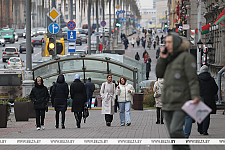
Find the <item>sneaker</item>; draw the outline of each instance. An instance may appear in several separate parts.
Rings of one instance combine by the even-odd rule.
[[[40,130],[42,128],[38,127],[37,126],[37,130]]]
[[[131,122],[129,122],[128,121],[127,126],[130,126],[131,124]]]
[[[42,130],[46,130],[45,129],[44,125],[41,126]]]
[[[163,120],[161,123],[162,124],[164,124]]]
[[[121,124],[121,126],[125,126],[125,124]]]

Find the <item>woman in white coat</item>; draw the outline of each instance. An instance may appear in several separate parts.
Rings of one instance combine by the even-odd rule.
[[[163,118],[163,113],[161,107],[162,109],[162,106],[161,95],[157,95],[159,96],[155,96],[155,99],[156,109],[157,107],[156,111],[157,115],[157,119],[156,124],[160,124],[160,120],[162,125],[163,123],[164,125]],[[162,92],[163,87],[163,83],[164,79],[162,78],[158,78],[158,79],[155,83],[153,88],[153,92],[155,92],[159,91],[159,87]],[[160,116],[161,113],[161,118]]]
[[[116,94],[115,88],[115,84],[113,83],[112,82],[112,75],[107,75],[107,82],[104,82],[101,87],[100,94],[102,98],[102,114],[105,114],[105,118],[106,124],[107,126],[111,126],[111,123],[113,119],[114,109]]]
[[[131,125],[130,110],[130,105],[133,104],[133,95],[135,92],[135,91],[132,85],[127,83],[127,79],[125,77],[121,77],[119,81],[119,86],[118,84],[117,89],[116,91],[118,96],[118,100],[120,111],[120,122],[121,126],[124,126],[125,124],[125,114],[126,116],[126,125],[129,126]]]

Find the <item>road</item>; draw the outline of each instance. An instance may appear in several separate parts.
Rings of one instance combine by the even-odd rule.
[[[0,68],[3,68],[5,64],[6,67],[7,65],[7,63],[6,62],[2,62],[2,50],[6,47],[14,47],[18,48],[19,51],[20,42],[21,43],[27,39],[21,38],[19,38],[19,40],[13,44],[11,44],[7,42],[5,46],[5,47],[0,46]],[[34,49],[34,53],[32,55],[32,62],[37,62],[42,61],[41,50],[41,46],[35,46]],[[82,43],[82,45],[77,45],[76,48],[78,50],[86,50],[87,46],[87,44],[86,43]],[[21,55],[20,53],[20,57],[24,62],[24,64],[25,66],[23,67],[25,70],[26,65],[26,53],[24,51]],[[65,43],[65,54],[68,55],[68,44],[66,40]],[[37,36],[40,37],[44,37],[42,36]]]

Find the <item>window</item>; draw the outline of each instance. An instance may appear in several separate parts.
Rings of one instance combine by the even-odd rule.
[[[66,11],[68,11],[68,7],[66,7]]]
[[[75,7],[73,7],[73,11],[75,11]]]
[[[65,19],[68,19],[68,15],[65,15]]]

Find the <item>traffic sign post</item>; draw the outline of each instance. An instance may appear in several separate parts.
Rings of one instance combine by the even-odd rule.
[[[47,13],[47,15],[52,21],[56,21],[60,16],[61,15],[59,11],[54,7]]]
[[[103,19],[103,21],[101,21],[101,25],[103,28],[106,24],[106,23]]]
[[[68,41],[68,52],[72,52],[72,53],[76,52],[76,41]]]
[[[57,34],[58,33],[60,28],[58,24],[56,23],[51,23],[48,27],[49,32],[52,34]]]
[[[69,21],[67,24],[68,29],[71,30],[75,29],[76,27],[76,23],[73,21]]]
[[[76,40],[76,31],[67,31],[67,40]]]
[[[120,11],[118,11],[117,10],[116,15],[119,15],[120,13]]]

